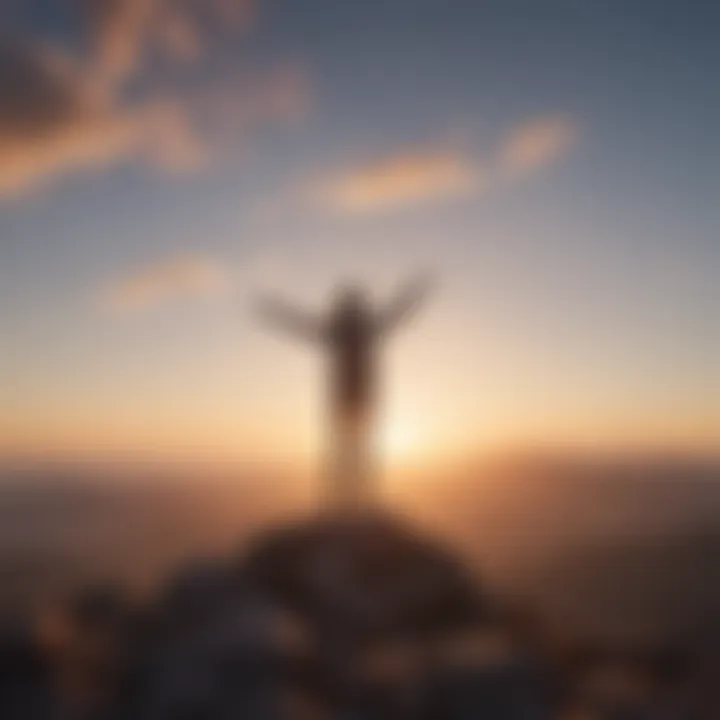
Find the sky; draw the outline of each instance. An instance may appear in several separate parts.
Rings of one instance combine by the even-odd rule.
[[[382,304],[413,272],[431,272],[435,291],[417,318],[384,348],[384,442],[395,459],[440,457],[539,444],[713,454],[720,445],[720,270],[718,28],[720,8],[710,0],[363,0],[2,0],[0,9],[0,457],[243,461],[307,457],[323,441],[323,355],[269,332],[250,311],[252,298],[267,290],[320,314],[338,280],[361,280]]]

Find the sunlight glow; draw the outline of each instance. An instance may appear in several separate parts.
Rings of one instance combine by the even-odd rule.
[[[404,464],[419,459],[423,445],[422,435],[417,427],[408,422],[400,420],[393,420],[386,423],[381,433],[380,440],[380,449],[384,458],[391,464]]]

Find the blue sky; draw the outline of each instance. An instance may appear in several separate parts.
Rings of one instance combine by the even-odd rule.
[[[439,278],[438,294],[416,325],[388,349],[387,406],[391,433],[420,449],[463,451],[534,442],[715,450],[720,439],[720,366],[718,192],[719,51],[714,36],[720,12],[713,2],[389,0],[348,3],[326,0],[209,3],[213,10],[170,0],[105,0],[106,13],[91,19],[67,2],[8,2],[0,86],[0,328],[9,349],[1,359],[0,427],[6,453],[242,456],[298,452],[312,443],[322,413],[321,365],[314,357],[264,333],[246,310],[252,292],[269,287],[319,309],[337,278],[358,275],[383,298],[413,270],[431,268]]]

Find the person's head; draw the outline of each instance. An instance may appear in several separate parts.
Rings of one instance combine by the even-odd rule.
[[[334,298],[334,304],[337,311],[343,314],[357,314],[363,312],[367,304],[367,298],[366,294],[360,285],[355,282],[344,282],[336,288]]]

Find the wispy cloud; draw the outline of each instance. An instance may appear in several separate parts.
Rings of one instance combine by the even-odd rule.
[[[118,82],[135,73],[142,67],[144,59],[153,51],[160,51],[175,59],[188,60],[197,58],[204,45],[204,29],[214,25],[246,27],[254,16],[254,0],[84,0],[96,62],[95,67],[105,81]]]
[[[146,92],[130,101],[126,86],[146,69],[146,59],[158,50],[189,61],[202,53],[206,34],[221,24],[224,29],[248,27],[255,5],[248,0],[84,0],[91,42],[89,55],[73,54],[64,48],[0,36],[0,197],[20,193],[46,180],[81,170],[100,169],[132,159],[175,173],[204,167],[215,155],[215,146],[231,138],[234,144],[247,142],[258,128],[296,120],[306,112],[310,98],[308,77],[297,68],[285,66],[238,80],[238,75],[219,81],[211,88],[187,88],[180,94],[151,82],[145,84]]]
[[[574,146],[578,133],[576,124],[567,118],[551,116],[527,121],[509,129],[497,145],[492,157],[485,159],[475,156],[466,149],[438,151],[432,146],[425,150],[387,156],[372,163],[329,174],[319,181],[310,182],[304,194],[315,205],[335,213],[351,215],[381,213],[389,210],[412,207],[460,197],[476,197],[493,188],[520,181],[560,160]]]
[[[221,263],[201,255],[179,255],[166,258],[135,270],[129,274],[115,279],[103,291],[103,308],[118,313],[129,313],[153,309],[187,299],[209,299],[226,297],[232,289],[232,281],[231,274]]]
[[[327,179],[312,189],[313,196],[323,205],[338,212],[355,214],[370,213],[421,203],[425,203],[469,194],[478,188],[482,179],[479,169],[459,154],[451,153],[429,153],[407,154],[386,158]]]
[[[13,43],[0,44],[0,63],[5,69],[0,75],[0,194],[11,194],[60,173],[103,166],[134,155],[141,156],[154,165],[173,170],[195,167],[202,161],[202,148],[181,106],[176,102],[156,100],[131,109],[119,107],[89,82],[64,55]]]
[[[258,130],[265,130],[270,127],[282,127],[289,126],[307,117],[312,104],[312,85],[306,69],[296,64],[289,63],[272,68],[264,73],[238,74],[224,78],[215,84],[204,88],[192,97],[193,116],[204,137],[212,138],[212,144],[224,150],[238,144],[242,144]]]
[[[506,135],[501,145],[497,171],[503,178],[516,179],[527,176],[556,162],[569,151],[577,139],[578,131],[576,123],[565,117],[545,117],[527,122],[511,129]]]

